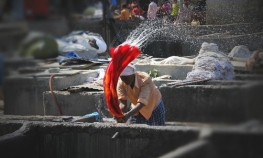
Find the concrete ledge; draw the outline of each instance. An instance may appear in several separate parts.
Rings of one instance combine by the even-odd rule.
[[[104,97],[104,93],[103,91],[95,92],[84,92],[72,93],[65,91],[54,91],[55,95],[57,99],[62,112],[62,115],[81,116],[91,113],[96,111],[100,113],[101,117],[105,118],[106,117],[112,117],[112,116],[108,111],[107,105],[106,105]],[[43,93],[43,101],[44,99],[43,105],[44,111],[44,115],[47,115],[58,116],[58,111],[54,100],[53,100],[51,92],[48,91]]]
[[[49,83],[50,77],[33,77],[18,76],[14,77],[6,78],[4,85],[4,100],[5,104],[4,109],[4,114],[11,115],[44,115],[43,106],[43,92],[49,91]],[[83,84],[86,80],[88,76],[96,77],[97,72],[91,71],[93,72],[79,73],[74,75],[60,76],[55,76],[52,81],[53,90],[61,90],[69,87],[70,86]]]
[[[158,65],[136,64],[135,66],[137,71],[140,71],[147,72],[147,71],[155,69],[158,70],[158,75],[160,76],[165,75],[169,75],[173,78],[172,79],[184,80],[186,77],[188,72],[192,71],[192,69],[193,65]]]
[[[77,158],[88,157],[132,158],[147,157],[156,157],[171,150],[194,140],[197,139],[199,133],[199,129],[195,127],[165,127],[163,128],[144,125],[134,125],[120,124],[96,123],[90,124],[86,123],[82,124],[68,123],[42,122],[35,121],[30,123],[28,127],[29,132],[24,133],[24,139],[7,142],[0,142],[0,151],[3,155],[2,158],[19,157],[41,157],[45,158],[52,157],[62,157],[69,158],[73,157]],[[113,137],[117,132],[117,136],[113,138]],[[8,121],[11,123],[16,121]],[[25,149],[24,153],[21,149]],[[32,149],[30,153],[28,149]],[[0,125],[3,123],[1,120]],[[8,120],[2,120],[6,122]],[[22,148],[25,144],[26,146]]]
[[[17,132],[24,133],[17,139],[10,139],[10,141],[6,141],[1,138],[8,136],[0,136],[0,151],[2,154],[1,158],[25,157],[32,158],[38,157],[45,158],[53,157],[76,158],[88,157],[137,158],[143,157],[147,158],[158,157],[167,157],[167,154],[180,156],[185,158],[198,156],[203,158],[218,157],[230,158],[237,157],[241,158],[254,157],[262,157],[263,153],[261,149],[263,144],[262,124],[257,121],[247,123],[234,126],[199,126],[199,127],[188,125],[182,126],[178,125],[174,126],[161,126],[133,125],[110,123],[85,123],[81,124],[65,122],[61,123],[56,122],[42,121],[8,120],[0,119],[0,127],[6,127],[14,125],[24,125]],[[206,143],[197,143],[201,141]],[[177,156],[168,156],[172,158]],[[206,144],[209,146],[204,146]]]
[[[11,129],[15,130],[14,132],[10,131],[10,133],[7,133],[1,136],[0,137],[0,152],[4,154],[0,157],[7,158],[13,158],[21,156],[24,157],[31,158],[35,157],[35,156],[37,152],[36,150],[32,150],[36,145],[36,133],[32,133],[32,128],[30,128],[30,124],[31,123],[22,121],[18,120],[20,121],[11,122],[0,123],[1,130]],[[18,129],[16,128],[21,127]]]
[[[169,87],[161,86],[160,90],[162,94],[166,110],[166,121],[199,122],[230,123],[234,123],[243,122],[250,119],[256,119],[263,120],[262,114],[263,112],[263,108],[262,106],[263,100],[262,96],[263,92],[263,84],[259,82],[245,82],[244,84],[222,85],[198,85],[175,87]]]

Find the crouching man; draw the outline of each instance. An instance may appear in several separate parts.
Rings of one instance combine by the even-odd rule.
[[[144,124],[157,126],[161,126],[165,125],[165,110],[161,94],[159,90],[155,85],[151,79],[151,78],[147,73],[143,72],[136,71],[135,67],[133,65],[129,64],[123,71],[120,75],[120,78],[117,85],[117,93],[120,104],[119,103],[120,109],[124,112],[124,116],[120,118],[116,118],[117,122],[125,122],[130,119],[134,119],[137,124]],[[127,107],[127,100],[131,101],[131,107]]]

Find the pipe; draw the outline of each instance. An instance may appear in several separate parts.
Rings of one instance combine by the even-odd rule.
[[[49,86],[51,93],[53,99],[56,105],[58,112],[61,117],[62,114],[61,109],[59,105],[56,97],[53,91],[52,83],[52,79],[56,76],[55,75],[51,75],[49,81]]]

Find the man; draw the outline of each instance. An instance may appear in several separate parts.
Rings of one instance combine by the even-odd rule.
[[[136,20],[145,20],[145,18],[143,16],[145,12],[141,9],[142,8],[137,5],[135,5],[132,10],[132,18]]]
[[[192,20],[192,14],[193,14],[191,9],[189,8],[189,4],[190,4],[189,0],[184,0],[183,3],[183,8],[179,8],[179,13],[177,19],[177,23],[183,23],[190,24]]]
[[[137,3],[137,0],[133,0],[131,4],[130,3],[130,7],[133,9],[135,6],[139,5]]]
[[[110,5],[110,9],[113,13],[114,11],[117,7],[117,1],[115,0],[109,0]]]
[[[118,98],[120,102],[119,106],[122,111],[126,112],[122,118],[116,118],[118,122],[126,122],[129,118],[135,119],[136,123],[140,124],[157,125],[165,125],[165,111],[164,106],[160,92],[153,82],[148,74],[144,72],[136,72],[133,65],[129,64],[123,71],[120,75],[120,78],[117,85],[117,92]],[[127,100],[131,101],[131,110],[127,106]]]
[[[148,19],[155,19],[156,18],[156,14],[158,10],[157,4],[156,4],[154,0],[151,0],[151,2],[148,7],[147,16]]]
[[[122,4],[121,9],[121,14],[118,16],[114,17],[114,19],[119,20],[129,20],[130,18],[130,11],[127,6],[126,4]]]
[[[132,14],[134,15],[143,16],[144,15],[144,11],[141,9],[142,8],[137,5],[134,5],[133,9],[132,10]]]
[[[179,7],[179,3],[178,5],[177,0],[173,0],[172,3],[172,9],[171,14],[170,21],[173,22],[176,20],[178,13]]]

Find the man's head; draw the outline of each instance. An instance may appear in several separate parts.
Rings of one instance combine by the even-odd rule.
[[[138,1],[134,0],[133,1],[131,5],[131,8],[133,8],[137,7],[137,2]]]
[[[122,4],[121,8],[123,9],[127,9],[127,4],[123,3],[125,4]]]
[[[188,1],[190,0],[184,0],[183,3],[188,6],[190,2]]]
[[[135,70],[136,70],[134,66],[134,65],[129,64],[122,72],[120,75],[121,80],[127,85],[132,85],[134,83],[135,79]]]

